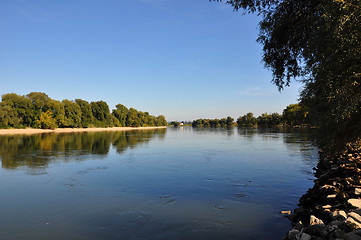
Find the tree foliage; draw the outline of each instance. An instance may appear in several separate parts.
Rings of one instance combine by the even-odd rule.
[[[40,115],[39,120],[36,121],[37,124],[39,128],[46,129],[53,129],[58,127],[56,123],[56,119],[54,119],[52,115],[52,112],[49,108],[46,112],[42,112]]]
[[[64,106],[65,118],[63,125],[65,127],[77,128],[82,126],[81,122],[82,120],[82,112],[80,106],[75,102],[66,99],[62,101],[62,102]]]
[[[90,103],[84,100],[80,99],[75,99],[75,102],[79,105],[81,112],[81,119],[82,127],[86,128],[92,125],[93,123],[93,118],[92,109]]]
[[[238,127],[264,127],[287,126],[292,126],[290,127],[299,126],[311,126],[309,120],[309,114],[306,107],[300,104],[290,104],[283,110],[283,114],[275,113],[270,114],[266,113],[262,113],[261,115],[256,118],[253,113],[250,112],[242,116],[238,117],[237,122]],[[220,119],[198,119],[193,121],[192,124],[193,127],[215,127],[234,126],[234,119],[230,117]]]
[[[300,125],[309,124],[309,114],[306,107],[303,106],[299,104],[291,104],[286,107],[283,112],[283,122],[284,120],[285,124],[292,125]]]
[[[95,125],[101,127],[107,127],[109,126],[111,121],[110,118],[110,112],[109,107],[107,103],[103,101],[99,101],[95,102],[92,102],[90,103],[92,111],[93,117],[94,117]]]
[[[129,126],[133,127],[144,126],[165,126],[167,123],[163,115],[156,117],[151,115],[147,112],[139,111],[133,108],[128,108],[120,104],[116,105],[116,109],[110,113],[109,107],[107,103],[103,101],[92,102],[90,103],[81,99],[77,99],[73,101],[65,99],[61,102],[50,98],[45,93],[37,92],[33,92],[23,96],[13,93],[2,95],[2,100],[0,103],[0,128],[22,128],[26,127],[43,128],[69,127],[73,128],[84,127],[124,127]]]
[[[350,140],[361,135],[361,128],[358,123],[361,119],[361,4],[359,0],[321,0],[313,1],[295,0],[291,1],[285,0],[233,0],[225,2],[233,6],[235,10],[242,9],[248,12],[257,12],[264,18],[260,23],[260,33],[258,41],[263,44],[263,60],[265,64],[273,73],[273,82],[278,86],[280,90],[289,85],[292,79],[300,80],[305,84],[301,94],[301,103],[308,107],[314,123],[322,129],[326,129],[330,137],[338,137]]]
[[[232,117],[228,116],[227,118],[217,119],[198,119],[193,121],[192,124],[193,127],[229,127],[234,126],[234,120]]]
[[[254,117],[253,113],[250,112],[243,116],[240,116],[237,120],[238,127],[239,126],[255,126],[257,123],[257,119]]]
[[[122,125],[122,127],[126,126],[126,122],[128,111],[129,111],[127,107],[121,104],[117,104],[119,105],[116,105],[116,109],[113,110],[112,113],[119,121],[121,127]]]
[[[269,113],[262,113],[257,119],[257,125],[260,126],[265,127],[269,127],[278,126],[282,124],[283,123],[282,119],[283,120],[281,115],[277,113],[267,114]]]

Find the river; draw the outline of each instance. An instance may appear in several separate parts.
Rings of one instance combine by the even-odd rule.
[[[288,130],[273,129],[217,128],[194,129],[190,127],[171,128],[165,129],[122,132],[109,132],[0,136],[0,156],[1,160],[0,177],[0,239],[13,240],[91,240],[192,239],[203,240],[224,239],[229,240],[238,239],[282,239],[290,228],[290,223],[279,211],[295,209],[299,199],[313,184],[313,169],[318,161],[317,149],[313,144],[312,132],[300,129]]]

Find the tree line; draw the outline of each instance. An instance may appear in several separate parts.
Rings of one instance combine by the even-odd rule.
[[[229,127],[234,125],[234,120],[233,118],[228,116],[227,118],[217,119],[198,119],[193,121],[192,124],[193,127]]]
[[[286,126],[310,126],[310,117],[308,111],[306,107],[299,104],[289,104],[283,111],[282,115],[277,113],[267,114],[269,113],[264,113],[257,117],[251,112],[239,117],[235,123],[234,119],[230,117],[219,119],[198,119],[193,121],[192,124],[193,127],[227,127],[237,125],[241,127],[250,127],[257,126],[266,127],[279,126],[281,125]]]
[[[165,126],[167,123],[165,118],[162,114],[157,117],[151,115],[147,112],[139,111],[133,108],[128,108],[121,104],[116,105],[116,109],[111,112],[107,103],[103,101],[90,102],[80,99],[59,101],[52,99],[42,92],[32,92],[26,95],[19,95],[15,93],[10,93],[2,95],[2,100],[0,103],[0,128],[23,128],[27,127],[48,129],[61,128],[77,128],[100,127],[130,127],[153,126]]]

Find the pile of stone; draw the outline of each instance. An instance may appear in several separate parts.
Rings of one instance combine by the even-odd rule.
[[[320,150],[320,161],[317,166],[315,176],[317,177],[313,188],[308,190],[306,194],[301,197],[299,205],[300,207],[294,210],[294,213],[287,216],[292,222],[293,229],[289,231],[287,235],[284,239],[295,240],[326,239],[357,239],[361,240],[361,147],[348,144],[345,150],[337,154],[327,155]]]

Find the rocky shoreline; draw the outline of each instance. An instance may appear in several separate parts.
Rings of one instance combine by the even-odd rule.
[[[294,213],[286,216],[291,220],[293,228],[289,231],[284,239],[289,240],[334,239],[338,239],[361,240],[361,147],[356,145],[348,144],[343,152],[336,154],[328,155],[321,151],[319,152],[320,160],[317,166],[315,175],[317,178],[313,187],[306,192],[300,199],[298,208],[294,210]]]

